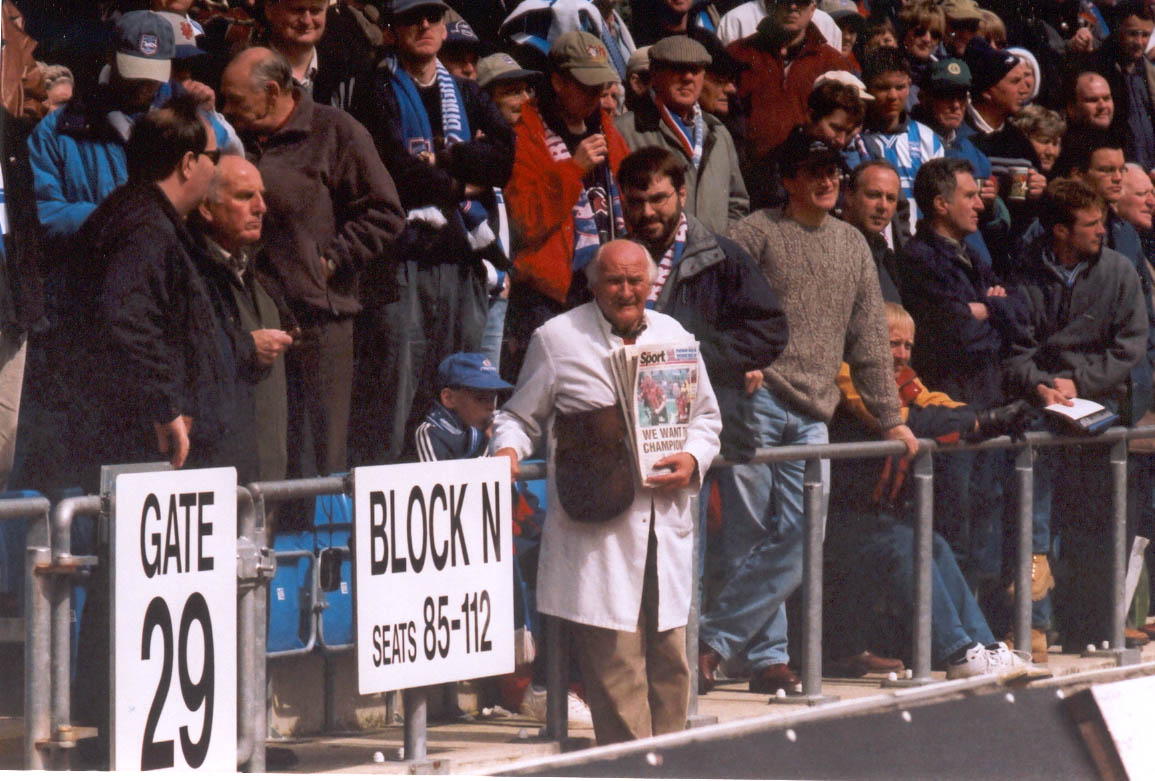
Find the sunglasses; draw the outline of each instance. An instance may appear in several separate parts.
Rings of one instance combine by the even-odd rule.
[[[219,147],[215,149],[202,151],[200,154],[208,157],[215,166],[219,163],[221,157],[222,151]]]
[[[431,25],[439,23],[444,17],[444,9],[437,6],[430,6],[423,8],[418,8],[393,17],[393,26],[411,26],[416,25],[424,21]]]

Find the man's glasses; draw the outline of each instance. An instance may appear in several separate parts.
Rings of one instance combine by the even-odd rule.
[[[208,157],[214,166],[218,164],[220,160],[222,152],[220,148],[202,151],[200,154]]]
[[[632,209],[638,209],[642,208],[646,205],[657,208],[667,203],[672,196],[674,196],[676,191],[672,190],[664,194],[656,194],[648,196],[627,196],[624,200],[626,207]]]

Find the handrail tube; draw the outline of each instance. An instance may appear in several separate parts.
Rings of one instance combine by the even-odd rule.
[[[1015,467],[1017,490],[1017,505],[1018,537],[1014,603],[1014,648],[1024,650],[1031,648],[1031,625],[1032,603],[1031,596],[1033,544],[1034,471],[1035,457],[1034,447],[1025,447],[1016,454]]]
[[[37,745],[51,738],[51,581],[37,570],[51,565],[51,555],[47,508],[43,508],[38,521],[30,524],[26,536],[24,606],[25,623],[24,740],[24,768],[30,770],[48,770],[47,752]]]
[[[917,516],[912,535],[914,626],[912,636],[912,676],[919,680],[929,679],[931,671],[932,600],[933,502],[933,448],[921,448],[914,461],[914,476]]]
[[[817,696],[821,694],[822,648],[822,615],[823,605],[822,558],[824,526],[821,459],[811,458],[805,461],[803,480],[804,504],[803,573],[803,623],[802,664],[803,696]]]
[[[71,603],[71,578],[65,575],[54,575],[52,579],[52,681],[51,686],[53,734],[57,735],[71,726],[71,693],[70,689],[72,628]],[[72,561],[71,530],[75,518],[83,514],[100,514],[103,509],[101,497],[96,495],[66,498],[58,502],[52,515],[51,535],[53,564],[57,566],[66,565]],[[63,750],[55,769],[70,769],[71,750]],[[97,649],[96,653],[107,653],[109,649]]]
[[[544,614],[542,618],[546,634],[547,702],[546,736],[552,740],[565,741],[568,737],[568,682],[569,670],[568,655],[569,649],[568,632],[561,618]]]
[[[1121,650],[1125,648],[1124,626],[1126,613],[1120,607],[1125,604],[1125,571],[1127,555],[1126,547],[1127,537],[1126,525],[1127,507],[1127,464],[1128,452],[1126,440],[1120,440],[1112,446],[1110,456],[1110,465],[1112,492],[1112,509],[1113,515],[1110,535],[1111,549],[1111,571],[1110,575],[1111,595],[1111,634],[1110,641],[1112,649]]]
[[[255,636],[255,589],[251,583],[239,593],[237,622],[238,642],[237,716],[238,720],[236,764],[238,768],[253,759],[254,739],[253,731],[255,704],[254,680],[257,666]],[[255,543],[255,515],[251,494],[242,486],[237,486],[237,535]]]
[[[322,495],[351,493],[350,476],[332,476],[328,477],[317,477],[275,481],[266,481],[250,483],[247,487],[256,501],[258,493],[264,502],[311,498]]]

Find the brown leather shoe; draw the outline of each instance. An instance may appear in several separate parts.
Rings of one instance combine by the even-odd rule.
[[[1140,630],[1129,627],[1124,627],[1125,645],[1128,648],[1135,648],[1143,646],[1150,642],[1149,636]]]
[[[750,693],[775,694],[780,688],[788,693],[796,691],[797,687],[803,682],[785,663],[772,664],[755,671],[749,682],[749,689]]]
[[[699,649],[698,680],[698,691],[700,695],[705,694],[712,690],[716,684],[716,670],[721,661],[720,655],[706,644],[700,642]]]
[[[878,656],[866,649],[859,654],[832,660],[826,664],[824,672],[836,677],[846,677],[859,678],[871,673],[877,673],[900,672],[906,668],[903,660]]]

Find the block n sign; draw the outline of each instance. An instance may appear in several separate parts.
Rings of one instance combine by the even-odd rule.
[[[112,770],[196,769],[236,771],[236,471],[232,468],[200,470],[123,474],[116,478],[114,526],[111,534],[113,571],[112,631]]]
[[[359,692],[363,695],[512,672],[514,668],[512,499],[509,461],[504,458],[479,459],[357,468],[354,472],[355,558],[355,629]]]

